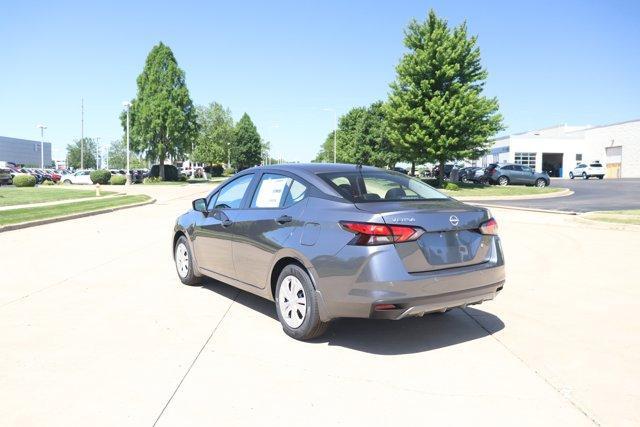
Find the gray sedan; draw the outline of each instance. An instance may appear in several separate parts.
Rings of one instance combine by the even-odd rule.
[[[208,276],[276,302],[277,315],[286,334],[298,339],[309,339],[322,335],[332,319],[343,317],[398,319],[474,304],[493,299],[502,288],[505,280],[504,263],[496,222],[487,209],[467,205],[447,197],[419,180],[400,173],[368,167],[333,164],[294,164],[252,168],[235,175],[205,198],[194,200],[193,209],[180,216],[175,224],[172,246],[178,276],[185,285],[198,284],[203,276]]]
[[[518,184],[529,185],[534,185],[537,187],[544,187],[550,185],[550,180],[549,175],[545,172],[536,172],[529,166],[508,163],[504,164],[498,164],[494,163],[489,165],[485,171],[485,176],[488,182],[492,184],[497,184],[502,186]]]

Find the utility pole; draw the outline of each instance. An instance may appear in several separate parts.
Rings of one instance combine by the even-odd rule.
[[[96,142],[96,170],[100,169],[99,165],[100,153],[101,149],[99,140],[102,139],[99,137],[97,137],[95,138]]]
[[[81,98],[81,150],[81,160],[80,169],[83,170],[84,168],[84,138],[83,134],[84,128],[84,115],[83,98]]]

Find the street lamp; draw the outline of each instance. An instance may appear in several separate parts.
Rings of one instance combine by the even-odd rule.
[[[126,125],[126,185],[131,185],[130,160],[130,112],[131,102],[123,102],[123,105],[126,109],[127,118]]]
[[[46,126],[42,124],[38,124],[37,127],[38,128],[41,130],[41,169],[44,169],[44,138],[43,133],[44,135],[44,129],[48,129],[47,128]]]
[[[333,112],[334,116],[334,156],[333,163],[337,163],[337,113],[335,109],[329,108],[324,108],[323,111],[332,112]]]
[[[99,140],[102,138],[100,137],[96,137],[96,170],[100,169],[99,165],[100,153],[100,145]]]

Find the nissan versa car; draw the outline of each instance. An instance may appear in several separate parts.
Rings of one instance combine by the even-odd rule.
[[[493,299],[503,286],[505,278],[504,263],[496,222],[487,209],[467,205],[444,195],[417,179],[401,173],[369,167],[334,164],[296,164],[258,167],[240,172],[204,198],[193,200],[193,209],[177,218],[173,235],[173,252],[178,275],[183,284],[197,284],[202,276],[208,276],[274,301],[278,317],[285,332],[296,339],[310,339],[321,335],[332,319],[344,317],[399,319],[474,304]]]

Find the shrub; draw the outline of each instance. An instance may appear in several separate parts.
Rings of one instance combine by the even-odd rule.
[[[159,183],[163,181],[160,177],[146,177],[148,178],[144,178],[143,183],[146,184],[152,184]]]
[[[109,182],[110,182],[111,185],[124,185],[126,182],[126,176],[122,175],[112,175]]]
[[[34,176],[26,174],[18,174],[20,175],[15,175],[13,179],[13,184],[17,187],[34,187],[36,184],[36,179]]]
[[[92,182],[92,183],[96,184],[97,183],[104,185],[109,183],[111,176],[111,172],[107,170],[95,170],[90,173],[90,178]]]
[[[223,176],[231,176],[235,174],[235,170],[232,168],[225,168],[223,174]]]
[[[178,170],[174,165],[170,165],[164,164],[164,181],[178,181],[181,175]],[[159,178],[159,165],[153,165],[149,173],[149,177],[154,177]]]
[[[457,184],[449,182],[448,182],[444,185],[444,189],[446,190],[453,191],[457,191],[459,190],[459,186]]]
[[[180,181],[185,182],[188,180],[187,176],[183,174],[181,174],[180,177]]]
[[[205,168],[205,172],[209,173],[213,177],[218,177],[222,176],[224,172],[224,168],[222,165],[218,164],[214,164]]]
[[[54,185],[54,182],[50,180],[46,180],[44,181],[39,185],[43,185],[48,186]]]

